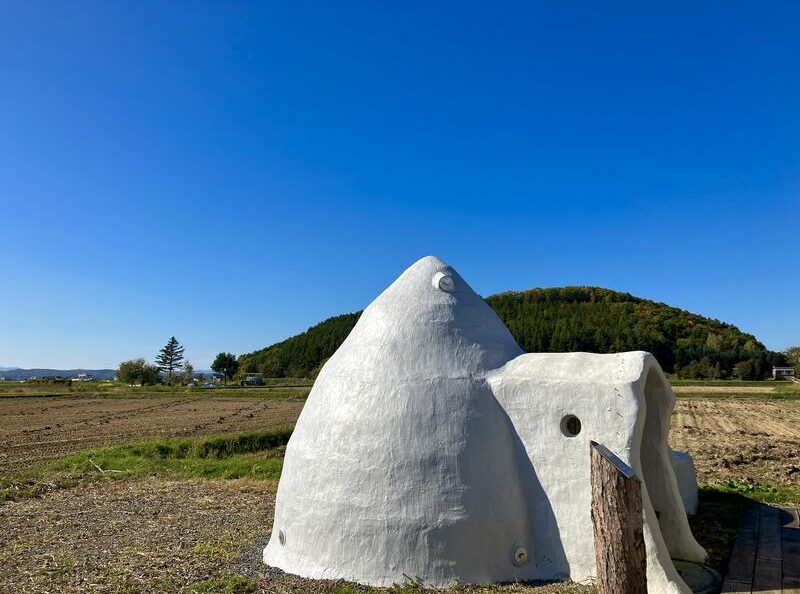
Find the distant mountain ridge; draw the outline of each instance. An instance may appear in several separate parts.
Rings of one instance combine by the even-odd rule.
[[[602,288],[579,286],[502,293],[485,298],[526,352],[560,352],[579,351],[603,353],[644,350],[655,354],[665,372],[676,373],[679,377],[722,378],[735,376],[745,379],[767,377],[773,364],[781,364],[784,355],[770,351],[752,335],[743,332],[733,325],[629,294]],[[361,313],[357,312],[332,317],[295,336],[239,358],[241,372],[259,372],[268,377],[314,377],[326,360],[333,354],[355,325]]]
[[[81,374],[87,374],[95,379],[104,380],[109,380],[114,379],[117,370],[109,369],[70,369],[66,370],[39,368],[28,369],[14,368],[1,368],[0,375],[8,380],[26,380],[33,377],[38,378],[60,377],[67,379],[72,379],[76,378]]]

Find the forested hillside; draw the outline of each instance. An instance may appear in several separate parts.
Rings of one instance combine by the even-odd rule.
[[[783,362],[783,355],[769,351],[753,336],[742,332],[735,326],[687,312],[664,304],[638,298],[628,294],[595,287],[566,287],[503,293],[485,299],[508,327],[524,350],[530,352],[551,352],[582,351],[604,353],[637,350],[653,352],[666,372],[675,372],[679,377],[757,379],[769,375],[772,364]],[[300,334],[261,350],[240,357],[241,372],[259,372],[268,377],[314,377],[325,360],[332,355],[357,322],[360,312],[330,318]]]
[[[350,332],[360,316],[360,312],[332,317],[312,327],[307,331],[258,351],[239,357],[239,374],[258,372],[267,377],[315,377],[322,363],[334,353]]]

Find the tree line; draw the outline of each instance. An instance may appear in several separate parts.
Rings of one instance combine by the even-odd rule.
[[[629,294],[593,287],[567,287],[550,289],[536,289],[519,293],[510,292],[489,297],[487,301],[507,325],[522,348],[528,352],[556,352],[579,351],[606,353],[641,350],[653,353],[664,370],[680,378],[703,379],[761,379],[770,375],[772,366],[785,363],[785,355],[770,351],[752,335],[743,332],[735,326],[660,303],[635,297]]]
[[[526,352],[567,352],[578,351],[604,353],[643,350],[654,354],[665,371],[680,378],[699,379],[720,379],[733,378],[753,380],[769,377],[773,365],[793,365],[800,372],[800,347],[793,347],[780,354],[770,351],[752,335],[743,332],[732,325],[628,294],[595,287],[565,287],[503,293],[485,298]],[[332,317],[295,336],[260,350],[239,356],[224,351],[218,354],[210,368],[227,379],[241,380],[246,373],[259,373],[266,377],[314,378],[327,360],[338,348],[358,321],[361,311]],[[117,374],[120,381],[132,384],[191,383],[194,369],[184,357],[184,347],[172,336],[150,365],[142,358],[121,363]]]
[[[786,364],[786,355],[769,350],[753,336],[732,325],[628,294],[595,287],[565,287],[504,293],[488,297],[487,301],[526,352],[560,352],[579,351],[603,353],[643,350],[654,354],[665,371],[682,378],[722,379],[726,378],[761,379],[770,375],[772,366]],[[238,358],[240,373],[261,373],[266,377],[315,377],[321,367],[345,339],[359,318],[360,312],[333,317],[291,338]]]
[[[193,366],[184,356],[185,349],[173,335],[156,356],[154,364],[150,364],[143,358],[139,358],[121,362],[117,371],[117,379],[123,383],[135,385],[154,385],[160,383],[166,383],[170,385],[190,384],[195,380],[195,374]],[[212,370],[222,375],[226,381],[234,376],[238,370],[239,364],[236,356],[230,353],[222,352],[217,355],[211,366]]]

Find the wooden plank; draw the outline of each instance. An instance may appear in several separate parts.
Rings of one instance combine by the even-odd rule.
[[[721,594],[731,594],[736,593],[747,594],[751,594],[752,590],[752,581],[740,581],[731,579],[726,577],[722,585]]]
[[[782,594],[782,538],[780,522],[780,514],[778,509],[770,506],[762,505],[760,509],[760,522],[759,526],[757,551],[753,577],[752,592],[764,594]]]
[[[782,569],[780,560],[770,559],[757,559],[755,564],[754,575],[752,585],[752,594],[782,594]]]
[[[725,582],[731,582],[729,587],[733,589],[726,590],[724,583],[722,592],[749,592],[751,588],[757,551],[758,533],[760,522],[760,505],[752,505],[746,510],[736,537]]]
[[[787,510],[791,519],[785,522],[782,529],[783,580],[783,594],[800,594],[800,510],[796,509]]]
[[[784,576],[783,581],[783,594],[800,594],[800,578],[788,576]]]
[[[647,594],[646,557],[643,529],[641,483],[631,468],[603,446],[591,441],[590,448],[592,502],[591,506],[597,571],[597,589],[599,594]]]
[[[745,512],[741,521],[739,531],[758,531],[760,523],[761,504],[751,504]]]
[[[783,572],[784,578],[788,577],[800,579],[800,529],[794,528],[782,528],[782,535]]]
[[[780,513],[778,509],[767,505],[762,505],[760,509],[760,521],[757,554],[756,561],[775,561],[780,562],[782,558],[781,551],[781,536]]]

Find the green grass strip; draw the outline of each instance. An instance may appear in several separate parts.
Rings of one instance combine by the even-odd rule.
[[[162,475],[178,479],[198,478],[231,479],[247,477],[276,480],[280,477],[283,463],[282,446],[287,444],[293,428],[288,426],[268,430],[202,438],[156,439],[80,452],[44,466],[34,468],[9,478],[0,479],[0,501],[37,496],[52,490],[100,480],[112,480],[134,477]]]
[[[682,391],[675,394],[678,399],[724,400],[726,399],[762,401],[793,401],[800,400],[800,391],[793,391],[762,393],[756,392],[692,392]]]
[[[721,482],[705,485],[704,489],[709,492],[714,491],[719,494],[736,496],[745,498],[751,501],[761,502],[781,506],[792,506],[800,504],[800,485],[782,485],[767,483],[758,483],[733,479],[728,479]]]

